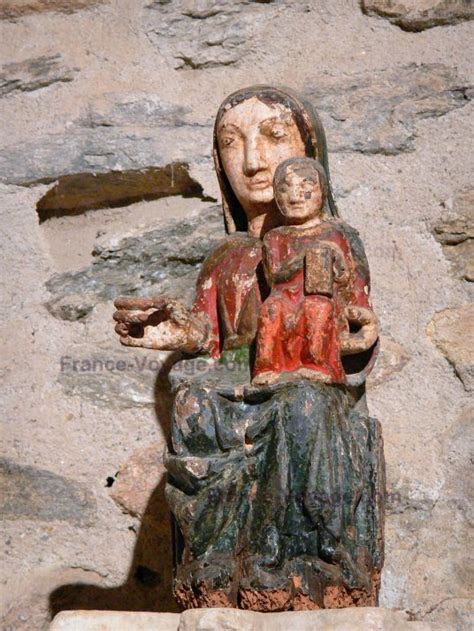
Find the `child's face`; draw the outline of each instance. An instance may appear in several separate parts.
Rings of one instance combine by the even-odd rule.
[[[294,172],[290,166],[283,181],[276,192],[276,200],[281,213],[288,224],[297,224],[306,222],[321,215],[322,205],[322,194],[319,182],[319,177],[317,173],[312,173],[307,176],[303,173]]]

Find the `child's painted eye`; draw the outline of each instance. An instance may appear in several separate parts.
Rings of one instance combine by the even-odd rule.
[[[221,142],[224,147],[228,147],[233,143],[235,139],[232,137],[226,137],[222,139]]]

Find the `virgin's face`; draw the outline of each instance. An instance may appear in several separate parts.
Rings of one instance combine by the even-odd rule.
[[[265,211],[261,208],[273,202],[274,196],[272,183],[275,170],[280,163],[289,157],[305,157],[305,147],[299,131],[290,110],[283,105],[277,104],[270,106],[253,97],[226,111],[222,117],[217,132],[218,145],[222,164],[230,184],[249,219]]]

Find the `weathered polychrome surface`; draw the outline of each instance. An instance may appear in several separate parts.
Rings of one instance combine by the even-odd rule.
[[[235,361],[227,365],[210,365],[210,377],[192,378],[194,359],[177,366],[173,379],[176,393],[173,418],[172,442],[173,448],[166,461],[169,476],[167,495],[183,539],[177,541],[178,567],[174,592],[184,606],[232,606],[265,611],[375,604],[383,558],[383,503],[384,481],[382,446],[379,424],[356,406],[356,397],[345,389],[301,379],[245,391],[236,376],[243,365]],[[212,377],[217,369],[219,387]]]
[[[223,102],[216,119],[214,155],[229,236],[211,254],[201,269],[193,310],[166,298],[117,300],[116,329],[124,345],[180,350],[209,359],[186,359],[171,372],[174,391],[171,445],[165,461],[168,472],[167,497],[174,516],[176,564],[174,592],[181,605],[187,608],[220,606],[265,611],[371,606],[377,603],[383,557],[384,465],[380,425],[367,414],[363,386],[376,358],[378,330],[369,300],[370,282],[367,262],[358,233],[340,220],[331,188],[323,127],[313,109],[290,91],[259,86],[235,92]],[[274,173],[288,159],[303,158],[309,170],[317,164],[319,190],[309,222],[294,227],[295,216],[305,212],[305,203],[286,209],[283,201],[276,205]],[[285,258],[298,261],[280,274]],[[260,379],[269,373],[277,374],[278,379]]]
[[[368,297],[369,285],[368,268],[358,236],[349,226],[340,222],[324,222],[306,229],[285,226],[271,230],[264,238],[268,264],[274,275],[279,274],[279,281],[274,284],[271,294],[265,301],[260,315],[255,375],[266,372],[292,372],[302,368],[321,376],[321,380],[333,383],[345,383],[345,372],[343,367],[341,342],[348,329],[346,307],[350,305],[370,309]],[[289,268],[287,260],[304,259],[309,251],[313,252],[322,243],[337,252],[341,260],[341,277],[331,284],[331,297],[320,292],[309,293],[305,287],[308,265],[300,264],[297,270]]]

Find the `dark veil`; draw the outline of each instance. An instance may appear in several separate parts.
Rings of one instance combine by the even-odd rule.
[[[326,203],[326,212],[333,217],[340,216],[333,195],[329,170],[326,139],[324,129],[319,117],[312,105],[288,88],[263,85],[256,85],[236,91],[226,98],[219,108],[215,121],[213,141],[213,153],[216,171],[221,191],[226,230],[229,233],[240,231],[247,231],[247,219],[245,213],[233,191],[228,181],[221,162],[217,139],[217,131],[219,123],[224,113],[229,109],[248,99],[255,97],[264,103],[270,106],[277,103],[285,106],[291,110],[305,146],[306,157],[317,159],[322,165],[326,173],[328,184],[328,193]]]

